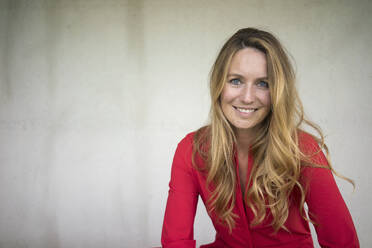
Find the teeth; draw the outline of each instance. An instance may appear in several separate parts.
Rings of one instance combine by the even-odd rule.
[[[237,108],[238,111],[245,113],[250,113],[255,111],[255,109],[247,109]]]

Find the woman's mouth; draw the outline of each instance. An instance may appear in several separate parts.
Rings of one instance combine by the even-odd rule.
[[[256,111],[258,109],[256,108],[242,108],[233,106],[235,109],[242,113],[251,113]]]

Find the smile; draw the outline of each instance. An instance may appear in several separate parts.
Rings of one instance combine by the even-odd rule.
[[[241,108],[233,106],[234,108],[240,112],[245,113],[251,113],[256,111],[258,109],[254,108]]]

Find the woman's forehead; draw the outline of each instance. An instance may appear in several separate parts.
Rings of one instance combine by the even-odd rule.
[[[267,78],[267,68],[266,55],[258,49],[249,47],[240,50],[233,56],[230,64],[228,70],[228,75],[239,75],[243,77],[248,76],[253,76],[257,78]]]

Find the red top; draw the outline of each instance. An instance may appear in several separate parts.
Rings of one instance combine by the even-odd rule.
[[[206,187],[206,174],[193,169],[191,157],[194,133],[190,133],[179,143],[173,161],[168,199],[164,219],[161,242],[164,248],[187,248],[195,247],[196,243],[193,237],[193,226],[199,194],[205,205],[210,195]],[[206,248],[235,247],[233,248],[253,247],[257,248],[261,247],[302,248],[314,247],[308,223],[301,216],[298,206],[298,194],[292,193],[289,215],[285,225],[290,232],[280,229],[275,235],[273,229],[270,225],[272,218],[268,217],[264,222],[257,226],[250,226],[254,216],[251,210],[244,205],[240,184],[238,165],[236,171],[237,177],[235,206],[233,212],[239,216],[236,220],[236,225],[230,235],[227,227],[218,223],[215,215],[209,214],[216,231],[216,238],[213,243],[200,247]],[[335,247],[340,248],[359,247],[358,237],[351,217],[330,170],[323,168],[303,167],[301,178],[301,183],[308,182],[308,190],[306,196],[306,201],[309,211],[315,216],[314,220],[319,224],[315,227],[320,246],[330,248]],[[318,145],[311,135],[301,132],[299,136],[300,149],[308,155],[318,150]],[[311,158],[318,164],[327,165],[327,161],[323,153],[319,152]],[[249,155],[247,179],[253,164],[253,158]],[[199,156],[196,156],[196,163],[203,163]]]

